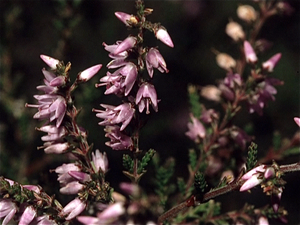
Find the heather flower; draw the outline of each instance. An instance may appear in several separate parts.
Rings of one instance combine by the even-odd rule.
[[[107,137],[111,139],[110,141],[105,143],[108,146],[115,150],[123,150],[130,149],[133,145],[132,139],[131,138],[120,131],[120,127],[115,125],[116,126],[106,126],[104,130],[106,132],[105,137]]]
[[[46,95],[35,95],[34,97],[38,100],[39,104],[38,105],[26,104],[26,107],[29,107],[38,108],[39,111],[33,116],[33,118],[38,119],[47,119],[51,122],[55,120],[56,120],[56,127],[60,127],[61,124],[63,119],[66,112],[66,101],[62,96],[58,95],[44,94]]]
[[[249,137],[245,131],[239,128],[234,126],[234,128],[233,126],[231,130],[230,128],[230,135],[231,137],[240,148],[245,149],[246,147],[246,143],[251,141],[251,137]]]
[[[27,206],[20,219],[19,224],[23,225],[27,225],[28,224],[37,216],[37,212],[36,211],[32,206]]]
[[[137,39],[134,37],[130,36],[125,39],[125,40],[120,43],[119,44],[116,49],[112,52],[115,55],[117,55],[121,53],[121,52],[128,51],[128,50],[133,48],[137,42]]]
[[[17,207],[15,203],[13,203],[11,199],[0,199],[0,219],[3,218],[2,225],[7,225],[12,218],[13,218],[16,213],[18,208]]]
[[[125,129],[126,127],[130,122],[135,113],[135,109],[133,108],[131,103],[124,103],[118,106],[114,106],[103,104],[100,105],[104,108],[105,108],[105,111],[101,110],[93,109],[94,112],[97,112],[96,116],[103,119],[105,120],[101,122],[98,124],[103,126],[110,125],[115,125],[121,123],[122,123],[122,125],[120,129],[121,131]]]
[[[120,182],[120,187],[124,193],[125,192],[127,194],[132,196],[135,197],[139,196],[140,192],[140,190],[139,186],[135,184],[122,182],[121,184]]]
[[[45,125],[41,127],[36,129],[43,132],[47,132],[48,134],[44,136],[41,137],[41,140],[44,141],[60,141],[64,137],[66,133],[66,129],[63,127],[57,127],[53,125]]]
[[[190,130],[185,133],[188,137],[194,141],[198,142],[199,140],[199,138],[204,138],[206,134],[206,132],[205,128],[202,123],[191,114],[190,116],[191,118],[191,122],[188,123],[188,129]]]
[[[87,203],[77,198],[75,198],[75,199],[68,203],[62,210],[59,215],[62,216],[68,216],[64,219],[69,220],[70,220],[74,218],[80,214],[85,208]]]
[[[54,220],[50,219],[49,215],[42,215],[44,216],[37,217],[34,219],[32,223],[38,225],[57,225],[57,224]]]
[[[240,191],[245,191],[250,189],[259,184],[263,181],[263,177],[259,176],[264,173],[266,169],[266,167],[265,165],[261,165],[257,167],[256,167],[245,174],[243,175],[241,179],[246,181],[245,182],[242,186],[241,185]]]
[[[40,58],[52,69],[56,69],[56,66],[59,62],[59,60],[58,60],[46,55],[40,55]]]
[[[146,82],[142,84],[139,89],[136,96],[136,103],[139,107],[139,112],[141,113],[146,107],[146,114],[148,114],[150,113],[149,108],[149,104],[151,104],[153,109],[157,112],[158,110],[158,105],[157,94],[155,89],[153,85],[149,83]]]
[[[250,22],[252,22],[256,20],[257,16],[255,9],[252,6],[248,5],[242,5],[237,8],[237,14],[239,18],[249,23]]]
[[[268,71],[269,72],[273,72],[273,70],[276,65],[279,61],[281,57],[281,53],[277,53],[268,60],[262,64],[262,67],[263,69]]]
[[[230,22],[226,25],[226,29],[225,30],[226,34],[230,37],[235,41],[244,40],[245,38],[245,34],[241,25],[236,22],[230,21],[232,22]]]
[[[138,22],[136,17],[132,15],[126,14],[128,13],[120,12],[115,12],[115,16],[127,26],[131,26],[131,24],[136,24]]]
[[[57,174],[58,172],[58,178],[57,180],[62,184],[66,184],[75,180],[74,179],[71,175],[69,175],[70,170],[71,171],[79,171],[81,170],[78,166],[73,163],[68,163],[70,164],[63,164],[63,165],[56,168],[55,171]]]
[[[77,80],[81,82],[87,82],[89,80],[101,69],[102,65],[100,64],[93,66],[79,73],[77,77]]]
[[[156,48],[150,48],[146,56],[146,64],[149,75],[152,79],[153,75],[153,68],[159,69],[158,70],[162,73],[167,72],[168,74],[168,70],[166,67],[166,63],[164,59],[160,53]]]
[[[79,181],[73,181],[69,183],[66,183],[68,184],[61,188],[60,189],[60,193],[69,195],[76,194],[81,190],[83,189],[85,185],[79,183]]]
[[[108,168],[108,161],[105,151],[102,155],[99,150],[96,150],[95,153],[93,151],[92,156],[92,161],[94,169],[94,170],[96,173],[101,169],[102,172],[105,173],[107,172]]]
[[[233,90],[228,87],[223,83],[220,83],[218,87],[221,92],[223,97],[228,100],[231,101],[233,101],[235,96],[234,92],[233,91]]]
[[[83,216],[78,217],[77,220],[82,223],[85,224],[89,225],[90,224],[110,224],[114,222],[118,219],[118,217],[124,214],[125,213],[125,209],[122,202],[117,202],[109,206],[102,212],[97,215],[97,217]]]
[[[58,89],[58,87],[64,84],[65,82],[65,80],[61,80],[61,75],[59,79],[61,83],[57,82],[56,77],[56,75],[51,72],[44,69],[42,69],[42,73],[43,73],[45,78],[44,81],[45,85],[43,85],[37,86],[37,89],[43,91],[47,94],[52,94],[57,93]]]
[[[213,120],[218,119],[218,115],[215,111],[214,109],[210,109],[206,110],[205,108],[201,110],[203,111],[202,112],[200,117],[201,121],[203,121],[205,123],[211,123]]]
[[[229,55],[225,53],[218,53],[216,57],[216,61],[218,65],[219,66],[224,69],[228,71],[231,71],[233,67],[234,69],[236,66],[236,61]]]
[[[167,31],[164,27],[159,27],[158,29],[154,31],[156,38],[158,39],[168,46],[173,48],[174,46],[174,45]]]
[[[277,189],[278,192],[276,193],[272,193],[271,202],[272,200],[272,205],[274,212],[277,212],[279,208],[279,205],[281,200],[283,189],[282,187],[278,188]]]
[[[251,45],[248,41],[244,41],[244,50],[246,61],[247,63],[254,64],[257,62],[257,57],[255,52]]]
[[[115,59],[124,59],[128,57],[128,52],[126,51],[121,52],[117,54],[114,53],[122,41],[117,41],[116,44],[111,45],[107,45],[107,44],[103,42],[103,47],[104,45],[105,50],[109,52],[109,57]]]
[[[23,185],[22,187],[27,189],[31,191],[33,191],[39,194],[41,190],[41,187],[34,185]]]
[[[300,127],[300,118],[298,117],[294,117],[294,120],[296,124]]]
[[[91,178],[89,174],[83,172],[77,171],[70,171],[67,173],[80,182],[84,183],[85,182],[91,181]]]
[[[274,102],[275,98],[274,96],[277,92],[277,91],[274,86],[283,84],[283,82],[277,79],[273,78],[266,78],[265,80],[257,85],[255,92],[251,94],[249,100],[248,98],[249,108],[249,112],[251,113],[256,112],[260,115],[262,115],[262,110],[266,104],[269,100],[273,100]]]
[[[269,223],[267,217],[263,216],[261,216],[260,218],[259,216],[258,225],[269,225]]]
[[[219,102],[221,99],[221,90],[215,86],[213,85],[208,85],[206,86],[201,88],[201,93],[200,91],[201,96],[209,100]]]
[[[240,75],[236,73],[237,74],[230,73],[229,72],[224,80],[224,84],[230,88],[232,89],[237,86],[242,86],[242,79]]]
[[[122,67],[117,70],[113,73],[107,72],[106,76],[100,79],[100,82],[104,82],[101,84],[96,85],[96,87],[102,86],[105,85],[107,86],[107,91],[106,89],[105,94],[113,94],[111,93],[120,94],[125,93],[125,96],[127,96],[131,90],[136,80],[137,76],[137,69],[136,65],[130,62],[128,62]]]

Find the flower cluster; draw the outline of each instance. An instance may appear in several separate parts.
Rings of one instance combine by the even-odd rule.
[[[143,46],[143,34],[146,29],[154,33],[157,39],[161,40],[165,44],[171,47],[175,47],[168,33],[164,27],[159,24],[153,24],[146,20],[146,16],[150,14],[153,10],[140,8],[143,10],[136,15],[132,15],[122,12],[116,12],[115,15],[120,20],[128,27],[140,30],[137,36],[130,35],[122,41],[118,41],[114,44],[110,45],[103,43],[105,50],[109,52],[109,56],[112,60],[107,65],[107,69],[115,69],[114,72],[107,72],[105,76],[100,79],[100,84],[96,84],[96,87],[106,86],[105,94],[114,94],[128,100],[123,100],[124,103],[118,106],[100,104],[106,110],[93,109],[97,117],[104,119],[99,125],[105,126],[106,136],[112,140],[105,143],[115,150],[134,149],[134,144],[130,134],[124,130],[130,124],[132,120],[136,120],[135,114],[137,110],[141,113],[146,109],[146,114],[150,113],[149,104],[157,113],[158,109],[158,102],[157,93],[155,87],[151,82],[155,68],[162,73],[168,72],[166,63],[164,59],[157,48]],[[149,75],[144,76],[145,66]]]

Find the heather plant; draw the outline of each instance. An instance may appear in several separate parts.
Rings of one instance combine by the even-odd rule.
[[[285,16],[294,12],[287,2],[257,1],[250,5],[242,4],[237,7],[238,22],[230,19],[223,31],[232,39],[231,43],[238,53],[235,57],[214,48],[211,53],[216,55],[216,64],[224,70],[224,76],[213,84],[201,86],[194,84],[188,85],[189,119],[185,135],[190,139],[193,148],[181,150],[188,158],[187,166],[188,173],[183,176],[176,174],[177,161],[172,157],[163,158],[156,150],[151,148],[147,150],[141,148],[143,129],[155,119],[151,116],[159,112],[160,99],[156,79],[164,73],[172,76],[172,72],[168,68],[160,47],[164,44],[172,49],[176,46],[166,28],[159,22],[152,22],[150,16],[156,9],[147,8],[143,1],[135,0],[136,13],[132,14],[118,11],[114,14],[125,26],[130,34],[103,44],[110,60],[106,66],[107,70],[95,87],[106,96],[111,96],[113,104],[101,102],[99,108],[87,109],[93,111],[105,133],[106,145],[109,149],[107,153],[89,142],[89,133],[84,124],[77,122],[82,110],[76,103],[76,91],[90,82],[103,71],[102,64],[93,65],[78,73],[74,80],[71,71],[71,64],[44,54],[40,55],[41,60],[48,66],[42,70],[44,84],[36,86],[39,94],[33,96],[37,103],[26,103],[25,107],[38,109],[33,118],[43,122],[36,130],[44,133],[41,139],[42,145],[37,148],[46,154],[65,155],[60,165],[51,169],[60,185],[59,194],[69,200],[64,206],[55,195],[50,196],[40,184],[22,184],[7,177],[0,176],[0,216],[3,224],[17,223],[22,224],[176,224],[267,224],[271,222],[288,223],[288,212],[280,201],[285,192],[285,174],[300,171],[300,162],[294,157],[292,163],[281,163],[287,156],[299,156],[300,135],[299,131],[291,138],[282,139],[279,134],[274,134],[272,146],[265,156],[259,155],[261,148],[255,142],[255,138],[251,133],[251,127],[242,126],[236,121],[245,114],[255,114],[262,116],[266,107],[274,103],[277,92],[276,86],[281,86],[285,83],[272,75],[283,56],[279,52],[267,59],[264,54],[271,46],[269,41],[258,37],[265,22],[271,17],[278,15]],[[220,202],[218,196],[231,194],[232,196],[251,195],[251,190],[258,190],[260,186],[270,203],[263,206],[259,206],[245,202],[243,207],[229,210],[221,209],[229,202]],[[112,186],[107,179],[110,175],[110,169],[117,166],[110,163],[109,155],[122,153],[119,163],[123,166],[122,172],[127,181],[115,180],[118,186]],[[63,56],[64,49],[69,39],[72,27],[76,26],[77,18],[75,23],[67,23],[66,29],[70,31],[69,35],[63,34],[61,47],[56,48],[57,55]],[[300,126],[300,115],[294,115],[295,127]],[[148,41],[151,37],[160,41],[151,47]],[[151,187],[144,186],[143,179],[151,179]]]

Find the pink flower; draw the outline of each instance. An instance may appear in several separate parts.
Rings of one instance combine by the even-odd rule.
[[[156,30],[155,31],[155,35],[157,39],[158,39],[168,46],[173,48],[174,46],[174,45],[167,31],[164,27],[160,27]]]
[[[243,175],[241,179],[247,181],[241,186],[240,191],[243,192],[241,191],[246,191],[254,187],[259,184],[263,181],[263,179],[260,175],[264,173],[266,169],[266,167],[265,165],[261,165],[257,167],[256,167],[253,169],[247,172],[247,173]]]
[[[55,120],[56,120],[56,128],[60,127],[66,111],[66,101],[62,96],[58,95],[44,94],[46,95],[35,95],[34,97],[38,100],[39,104],[37,105],[27,104],[24,106],[29,107],[38,108],[39,111],[35,114],[33,118],[38,119],[46,119],[50,121],[51,122]]]
[[[251,45],[248,41],[244,41],[244,50],[246,61],[247,62],[253,64],[255,64],[257,62],[257,58],[256,54]]]
[[[157,112],[158,110],[158,105],[157,94],[155,89],[153,85],[149,83],[146,82],[142,84],[139,89],[136,96],[136,103],[139,107],[139,112],[141,113],[146,107],[146,114],[148,114],[150,113],[149,108],[149,104],[151,104],[153,109]]]
[[[28,224],[36,217],[37,213],[35,209],[31,206],[27,206],[20,219],[19,224],[22,225],[26,225]]]
[[[94,154],[94,152],[92,152],[92,160],[94,168],[94,170],[96,173],[101,169],[102,172],[105,173],[107,172],[108,168],[108,161],[105,151],[102,155],[99,150],[96,150]]]
[[[248,99],[249,107],[249,112],[251,113],[256,112],[260,115],[262,115],[262,110],[266,104],[269,100],[273,100],[274,102],[275,98],[273,95],[274,95],[278,92],[277,91],[274,86],[281,85],[283,84],[283,82],[277,79],[273,78],[266,78],[266,79],[258,84],[255,90],[254,94],[250,95],[250,98]]]
[[[70,220],[74,218],[80,214],[85,208],[87,203],[77,198],[75,198],[75,199],[68,203],[62,210],[59,215],[62,216],[68,216],[64,219],[69,220]]]
[[[126,127],[130,122],[133,116],[134,116],[135,110],[131,103],[125,103],[118,106],[114,106],[103,104],[100,105],[104,108],[105,108],[105,111],[101,110],[93,109],[94,112],[99,112],[95,115],[98,117],[104,119],[104,121],[100,122],[99,125],[105,125],[103,126],[110,125],[116,125],[120,123],[122,123],[122,125],[120,129],[121,131],[125,129]]]
[[[269,225],[269,223],[267,217],[263,216],[261,216],[260,218],[259,216],[258,225]]]
[[[130,36],[125,39],[125,40],[121,42],[113,52],[114,55],[117,55],[121,53],[121,52],[128,51],[128,50],[133,48],[137,42],[137,39],[134,37]]]
[[[115,125],[116,126],[106,126],[104,130],[106,132],[105,137],[107,137],[111,139],[110,141],[105,143],[108,146],[115,150],[121,150],[130,149],[133,145],[132,139],[131,138],[120,131],[120,127]]]
[[[273,72],[274,67],[276,66],[279,61],[281,57],[281,53],[278,53],[273,56],[267,61],[262,64],[262,68],[268,71],[269,72]]]
[[[93,66],[79,73],[77,79],[81,82],[85,82],[89,80],[101,69],[102,65],[100,64]]]
[[[300,118],[298,117],[294,117],[294,120],[296,124],[300,127]]]
[[[131,24],[127,22],[130,21],[135,20],[137,19],[133,16],[123,12],[115,12],[115,16],[122,22],[127,26],[131,26]]]
[[[40,55],[40,58],[52,69],[56,69],[56,66],[59,62],[59,60],[58,60],[46,55]]]
[[[190,130],[185,133],[188,137],[194,141],[199,141],[199,138],[204,138],[206,134],[206,132],[205,128],[202,123],[191,114],[190,113],[191,120],[192,121],[188,123],[188,129]]]
[[[117,70],[113,73],[107,72],[106,76],[105,76],[99,80],[104,83],[96,85],[96,87],[106,85],[107,89],[104,94],[113,94],[111,93],[119,94],[123,94],[124,92],[125,96],[127,96],[131,90],[136,80],[137,76],[137,69],[136,65],[130,62],[128,62],[122,67]]]
[[[61,188],[60,189],[60,193],[69,195],[76,194],[84,188],[84,185],[79,183],[78,181],[73,181],[69,183],[67,183],[67,185]]]
[[[57,174],[58,172],[58,178],[57,180],[62,184],[66,184],[75,180],[74,179],[71,175],[70,177],[69,172],[72,171],[79,171],[81,170],[78,166],[73,163],[68,163],[70,164],[63,164],[63,165],[56,168],[55,171]]]
[[[2,220],[2,225],[7,225],[12,218],[13,218],[16,213],[18,208],[17,207],[12,201],[11,199],[0,199],[0,218],[4,218],[3,222]]]
[[[97,217],[83,216],[78,217],[77,220],[82,223],[88,225],[93,224],[97,225],[96,224],[102,225],[105,224],[110,224],[114,222],[118,219],[118,217],[124,214],[125,213],[125,209],[122,203],[118,202],[109,206],[102,212],[97,215]]]
[[[103,45],[106,51],[107,50],[109,53],[109,57],[115,59],[123,59],[123,60],[128,57],[128,52],[126,51],[121,52],[117,54],[114,53],[115,51],[118,47],[122,41],[117,41],[116,44],[111,45],[107,45],[107,44],[103,42]]]
[[[166,67],[166,63],[164,59],[160,53],[156,48],[150,48],[146,56],[146,64],[149,75],[152,79],[153,75],[153,68],[159,69],[158,70],[162,73],[167,72],[168,74],[168,70]]]

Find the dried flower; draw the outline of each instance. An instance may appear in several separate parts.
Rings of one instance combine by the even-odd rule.
[[[279,61],[281,57],[281,53],[277,53],[268,60],[262,64],[262,67],[263,69],[268,71],[269,72],[273,72],[273,70],[276,65]]]
[[[226,29],[225,30],[226,34],[230,37],[235,41],[244,40],[245,38],[245,34],[241,25],[236,22],[230,21],[232,22],[230,22],[226,25]]]
[[[149,83],[146,82],[142,84],[139,89],[136,96],[136,103],[139,107],[139,112],[141,113],[146,107],[146,114],[149,114],[150,112],[149,108],[149,104],[151,104],[153,109],[157,112],[158,110],[158,105],[157,94],[155,89],[153,85]]]
[[[150,48],[146,56],[146,64],[149,75],[152,79],[153,75],[153,68],[159,69],[158,70],[162,73],[167,72],[168,74],[168,70],[166,67],[166,63],[164,59],[160,53],[156,48]]]
[[[172,48],[174,47],[174,45],[172,41],[170,36],[165,28],[161,26],[162,27],[160,27],[156,30],[154,32],[157,39],[158,39],[168,46]]]
[[[254,64],[257,62],[257,58],[256,54],[251,45],[248,41],[244,41],[244,50],[246,61],[247,63]]]
[[[257,17],[257,14],[255,10],[252,6],[248,5],[242,5],[237,8],[237,14],[239,18],[249,23],[255,21]]]
[[[208,85],[206,86],[201,88],[201,93],[200,91],[201,96],[209,100],[219,102],[221,100],[220,95],[221,97],[221,92],[219,88],[213,85]]]
[[[218,65],[219,66],[224,69],[228,71],[230,71],[234,68],[236,67],[236,61],[229,55],[225,53],[218,53],[216,57],[216,61]]]

